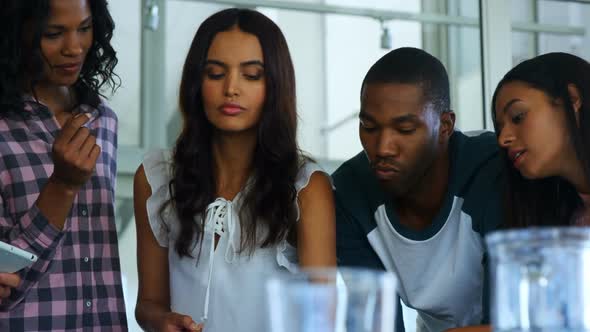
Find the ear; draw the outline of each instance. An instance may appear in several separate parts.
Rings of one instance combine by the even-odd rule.
[[[578,114],[581,108],[582,102],[580,92],[576,85],[570,83],[567,87],[570,99],[571,100],[574,111]]]
[[[572,103],[572,107],[573,107],[576,119],[576,121],[579,127],[580,116],[580,112],[582,103],[583,102],[578,87],[574,84],[570,83],[567,87],[569,96]]]
[[[440,123],[439,138],[441,142],[447,141],[453,133],[454,132],[455,118],[455,113],[451,110],[447,111],[449,112],[443,112],[441,115],[440,119]]]

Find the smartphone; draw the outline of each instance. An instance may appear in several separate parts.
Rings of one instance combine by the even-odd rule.
[[[22,249],[13,246],[7,243],[0,241],[0,272],[9,273],[13,273],[33,264],[38,258],[36,255]]]

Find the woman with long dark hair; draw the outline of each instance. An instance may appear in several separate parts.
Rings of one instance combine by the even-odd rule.
[[[255,11],[243,9],[227,9],[211,16],[199,27],[186,58],[180,88],[180,106],[185,124],[172,152],[158,151],[147,156],[135,177],[135,210],[138,242],[139,292],[136,316],[141,326],[161,332],[176,328],[197,329],[196,322],[203,323],[205,331],[265,331],[264,281],[268,275],[282,270],[294,271],[299,267],[335,266],[335,239],[333,199],[329,177],[299,151],[296,140],[297,122],[294,69],[286,42],[280,30],[270,19]]]
[[[22,282],[12,290],[9,298],[2,300],[0,308],[0,331],[75,330],[122,331],[127,329],[122,289],[114,212],[114,187],[116,171],[117,117],[101,97],[101,88],[117,88],[117,78],[113,71],[118,59],[110,43],[114,26],[105,0],[0,0],[0,199],[0,240],[36,254],[39,258],[32,266],[19,272]]]
[[[492,113],[499,144],[502,148],[507,172],[505,199],[505,228],[521,228],[533,226],[590,226],[590,102],[590,64],[582,58],[566,53],[548,53],[523,62],[508,72],[499,83],[493,96]],[[492,328],[487,327],[471,327],[451,330],[458,332],[489,332]]]
[[[493,98],[493,120],[499,143],[503,150],[508,172],[506,196],[506,226],[511,227],[562,225],[590,225],[590,63],[574,55],[563,53],[548,53],[523,62],[508,72],[498,85]]]

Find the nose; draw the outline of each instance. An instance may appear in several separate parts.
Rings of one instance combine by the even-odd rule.
[[[231,97],[238,96],[240,92],[239,81],[239,73],[233,72],[235,71],[229,71],[226,77],[225,84],[225,94],[227,97]]]
[[[387,130],[384,130],[378,135],[377,140],[376,153],[378,157],[383,158],[387,158],[396,157],[400,154],[400,149],[399,142],[395,135]]]
[[[511,145],[515,138],[514,134],[512,130],[509,125],[504,125],[506,126],[502,127],[498,136],[498,144],[503,148],[507,148]]]
[[[62,51],[63,55],[71,57],[75,57],[81,55],[83,52],[82,40],[81,39],[77,32],[71,32],[65,34],[64,43]]]

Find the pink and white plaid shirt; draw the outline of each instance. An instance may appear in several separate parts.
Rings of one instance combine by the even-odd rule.
[[[121,279],[114,211],[115,195],[117,132],[117,118],[114,112],[102,102],[97,108],[82,104],[77,111],[93,114],[88,125],[103,151],[97,162],[95,173],[77,195],[62,232],[51,225],[34,204],[40,192],[54,169],[51,157],[52,146],[60,127],[55,117],[41,104],[26,97],[24,114],[0,114],[0,240],[34,253],[40,258],[35,264],[19,272],[23,281],[18,289],[13,290],[11,297],[0,302],[0,331],[127,331],[127,325]]]

